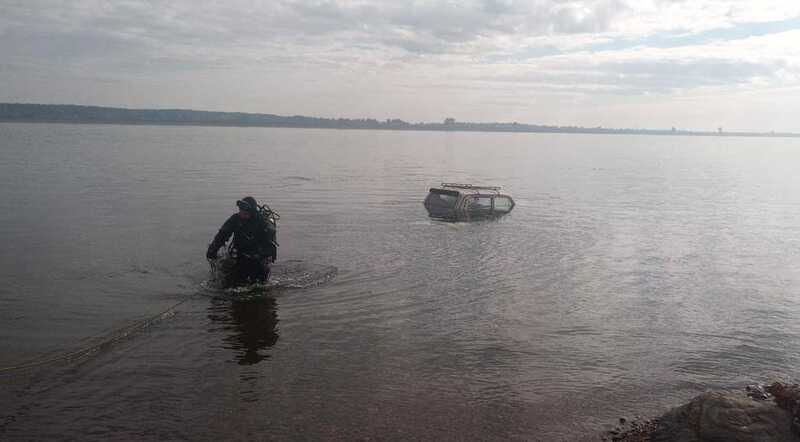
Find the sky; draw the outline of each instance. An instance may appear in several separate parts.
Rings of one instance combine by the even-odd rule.
[[[800,0],[489,0],[433,1],[380,0],[266,1],[245,0],[95,1],[0,0],[0,102],[102,105],[137,108],[181,108],[349,118],[400,118],[410,122],[441,121],[449,116],[459,121],[508,122],[595,127],[713,130],[800,131]]]

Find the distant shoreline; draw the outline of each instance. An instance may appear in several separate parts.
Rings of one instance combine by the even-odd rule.
[[[305,126],[295,125],[263,124],[223,123],[169,122],[113,121],[79,120],[50,120],[28,119],[5,119],[0,116],[0,123],[56,124],[75,125],[100,125],[155,126],[198,127],[264,128],[307,129],[352,130],[402,131],[411,132],[463,132],[486,133],[518,133],[541,134],[545,133],[560,134],[621,135],[679,136],[716,137],[776,138],[800,138],[800,134],[790,133],[773,133],[725,132],[720,133],[712,132],[679,131],[673,132],[667,131],[640,129],[642,130],[633,129],[629,130],[621,129],[598,130],[586,129],[580,131],[560,130],[534,130],[448,129],[422,128],[399,128],[379,127],[373,128],[351,127]]]
[[[514,133],[554,133],[608,135],[644,135],[679,136],[795,138],[800,138],[800,133],[776,132],[742,132],[641,129],[590,128],[573,126],[551,126],[516,123],[487,123],[457,122],[449,118],[443,123],[410,123],[397,119],[378,120],[372,119],[335,119],[299,116],[282,116],[270,114],[201,111],[177,109],[132,109],[94,106],[0,103],[0,122],[11,123],[88,124],[226,127],[267,127],[284,128],[377,130],[459,132]]]

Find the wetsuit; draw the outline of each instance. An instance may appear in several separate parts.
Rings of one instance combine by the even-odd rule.
[[[215,257],[218,250],[233,236],[232,247],[235,264],[232,275],[228,275],[232,286],[246,281],[261,282],[268,280],[270,271],[270,263],[276,259],[275,236],[275,230],[269,227],[265,221],[256,213],[251,213],[250,219],[245,220],[236,213],[227,219],[219,230],[208,248],[207,254],[209,258]]]

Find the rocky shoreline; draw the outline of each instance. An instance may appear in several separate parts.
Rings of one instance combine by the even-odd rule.
[[[631,421],[621,418],[618,426],[601,436],[603,441],[612,442],[709,442],[714,441],[749,442],[764,441],[787,442],[800,442],[800,385],[776,382],[769,385],[750,385],[743,391],[714,391],[703,393],[684,405],[674,408],[660,417],[649,420],[635,419]]]

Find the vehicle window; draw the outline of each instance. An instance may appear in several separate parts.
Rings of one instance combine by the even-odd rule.
[[[436,193],[431,192],[427,198],[426,204],[433,208],[437,208],[448,209],[453,208],[457,200],[457,197],[452,195]]]
[[[483,213],[490,212],[492,208],[491,196],[477,196],[472,196],[467,199],[467,209],[470,214],[478,214]]]
[[[513,205],[511,199],[507,197],[503,196],[495,196],[494,207],[495,212],[506,213],[510,211]]]

